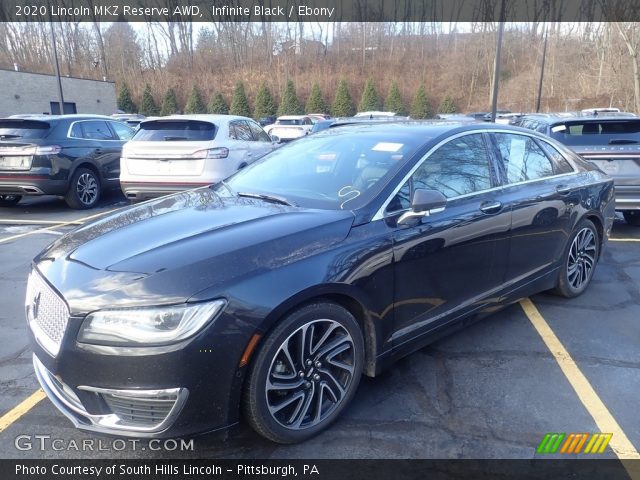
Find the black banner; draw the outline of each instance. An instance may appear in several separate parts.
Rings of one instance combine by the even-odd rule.
[[[295,477],[304,479],[333,480],[409,480],[472,479],[477,480],[526,479],[553,479],[582,478],[592,480],[613,480],[630,478],[629,472],[635,472],[640,465],[638,461],[622,463],[616,460],[593,460],[589,459],[571,460],[538,459],[532,460],[219,460],[165,460],[145,461],[115,460],[0,460],[0,479],[5,480],[80,480],[99,479],[154,480],[269,479]]]
[[[0,22],[54,21],[61,22],[148,22],[152,21],[173,22],[345,22],[493,22],[502,20],[509,22],[545,22],[640,21],[640,2],[634,0],[412,0],[1,0],[0,5]]]

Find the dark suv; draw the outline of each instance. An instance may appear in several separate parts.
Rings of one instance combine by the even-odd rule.
[[[626,221],[631,225],[640,226],[640,118],[630,113],[600,113],[596,112],[587,113],[559,114],[543,114],[527,115],[518,119],[514,124],[521,127],[531,129],[545,134],[561,142],[614,178],[616,191],[616,210],[621,211]]]
[[[122,147],[133,135],[133,131],[129,126],[105,116],[88,115],[42,116],[31,115],[0,119],[0,206],[11,206],[17,204],[24,195],[62,195],[70,207],[78,209],[92,208],[97,202],[103,189],[119,188],[120,158]]]

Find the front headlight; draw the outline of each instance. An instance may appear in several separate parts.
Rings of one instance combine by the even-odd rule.
[[[165,345],[177,342],[193,336],[218,315],[226,304],[225,300],[216,300],[211,302],[162,307],[103,310],[92,313],[85,318],[78,335],[78,342],[102,345],[134,346],[157,345]]]

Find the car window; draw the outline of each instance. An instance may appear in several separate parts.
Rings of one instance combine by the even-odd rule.
[[[115,132],[117,137],[121,140],[130,140],[133,136],[134,130],[127,126],[119,122],[110,122],[111,126]]]
[[[230,137],[237,140],[246,141],[254,141],[254,139],[249,126],[246,121],[238,120],[240,121],[235,121],[230,124],[230,131],[231,133],[231,126],[233,126],[233,134],[230,133]]]
[[[106,122],[97,120],[87,121],[77,122],[80,124],[82,131],[82,137],[80,138],[95,140],[114,140],[113,135]],[[74,132],[72,128],[72,136]]]
[[[427,157],[388,205],[387,210],[388,212],[406,209],[410,207],[411,192],[418,188],[436,190],[442,193],[445,197],[450,198],[477,192],[491,188],[491,176],[490,159],[482,134],[472,134],[457,138],[443,145]]]
[[[555,147],[548,143],[543,141],[539,142],[542,147],[547,155],[551,158],[553,162],[553,166],[554,174],[558,175],[559,174],[570,173],[574,171],[573,167],[570,164],[566,159]]]
[[[572,121],[556,126],[552,129],[552,137],[566,145],[575,146],[602,145],[610,145],[626,143],[640,143],[640,119],[631,118],[622,120],[606,120]]]
[[[502,160],[508,183],[511,184],[550,176],[554,174],[553,165],[551,161],[532,138],[524,135],[495,133],[495,138]]]
[[[40,121],[17,119],[4,119],[0,121],[0,140],[22,139],[43,138],[50,132],[50,124],[44,121]]]
[[[258,124],[254,122],[248,122],[250,128],[254,138],[258,140],[258,141],[271,142],[270,138]]]
[[[141,122],[139,129],[134,133],[133,141],[206,141],[213,140],[217,132],[216,126],[209,122],[194,120],[185,120],[170,119]]]
[[[535,131],[545,134],[546,134],[547,130],[547,125],[543,123],[538,123],[535,128]]]

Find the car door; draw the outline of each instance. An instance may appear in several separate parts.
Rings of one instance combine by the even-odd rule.
[[[84,120],[76,123],[72,129],[73,136],[81,135],[81,138],[91,143],[92,150],[88,157],[90,158],[100,171],[101,180],[108,182],[117,180],[119,175],[120,154],[123,142],[116,141],[115,136],[105,120]]]
[[[512,231],[509,252],[509,263],[506,282],[510,284],[524,283],[550,270],[563,254],[566,241],[571,232],[573,208],[580,203],[580,192],[576,182],[569,177],[573,174],[573,168],[555,148],[546,141],[519,133],[497,132],[490,135],[490,139],[496,150],[500,160],[499,167],[505,185],[502,191],[501,201],[512,210]]]
[[[506,272],[510,221],[510,211],[496,199],[500,192],[498,179],[484,133],[465,133],[443,143],[422,161],[387,207],[387,222],[408,208],[411,192],[418,188],[438,190],[448,199],[443,211],[424,218],[417,224],[410,226],[397,226],[393,233],[395,320],[393,339],[394,349],[453,320],[462,314],[489,307],[496,301]]]
[[[236,169],[248,165],[254,161],[254,154],[253,143],[254,145],[253,135],[247,122],[243,120],[235,120],[229,123],[229,135],[232,146],[230,149],[230,156],[235,163],[234,168]]]
[[[254,160],[260,158],[270,152],[274,149],[274,144],[271,139],[257,123],[252,121],[247,121],[252,133],[254,140],[253,144],[254,154]]]

